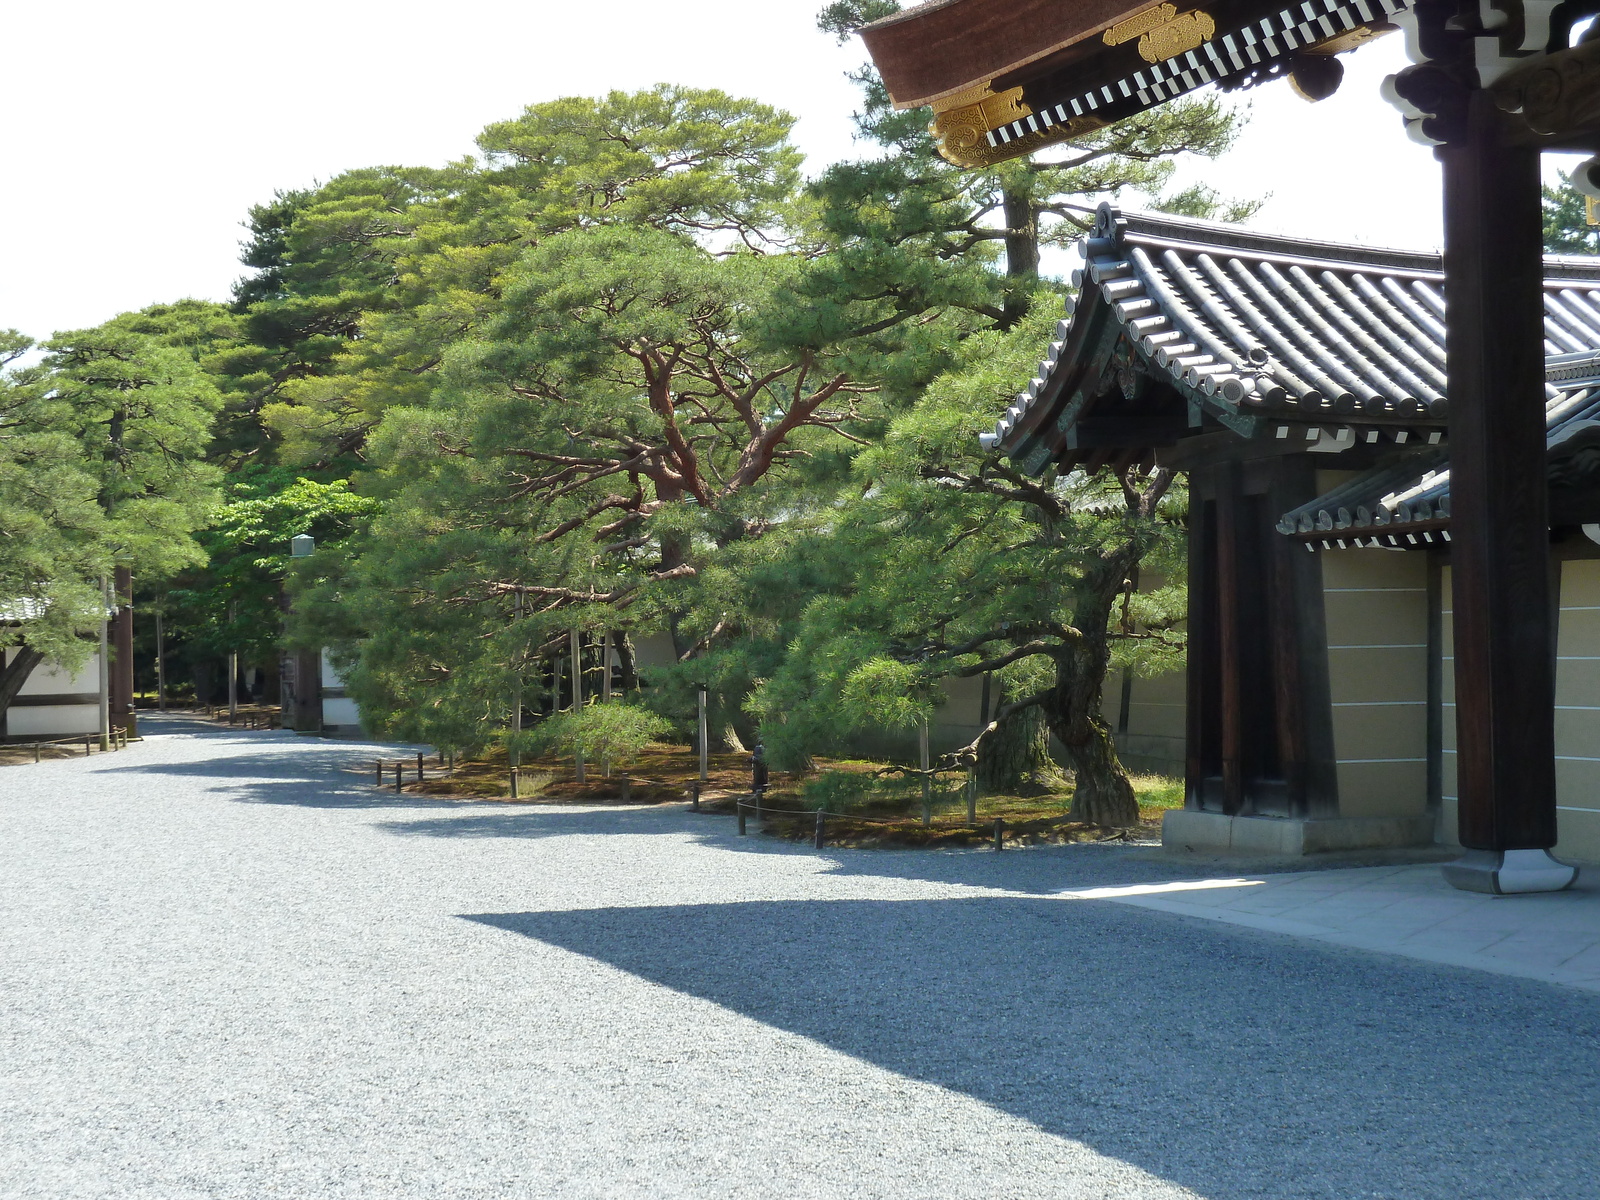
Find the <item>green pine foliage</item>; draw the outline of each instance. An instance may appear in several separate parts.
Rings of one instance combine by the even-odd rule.
[[[1588,225],[1585,198],[1572,184],[1570,173],[1562,172],[1560,186],[1543,185],[1542,190],[1542,208],[1544,249],[1550,253],[1576,255],[1592,255],[1600,253],[1600,228]]]
[[[284,647],[329,648],[371,730],[467,752],[506,742],[518,702],[535,743],[626,764],[649,741],[689,729],[699,685],[710,689],[712,729],[763,741],[776,764],[802,767],[867,731],[911,731],[937,713],[949,677],[991,671],[1008,706],[1031,699],[1068,747],[1094,741],[1100,683],[1111,666],[1156,673],[1181,661],[1182,592],[1178,564],[1182,493],[1164,478],[1024,480],[976,441],[1028,378],[1054,325],[1061,289],[1040,275],[1041,255],[1078,237],[1100,197],[1137,190],[1173,212],[1243,220],[1254,208],[1202,187],[1170,190],[1176,159],[1225,150],[1242,116],[1219,100],[1182,101],[1023,161],[972,173],[939,159],[923,112],[897,113],[869,70],[858,125],[869,154],[805,177],[789,113],[716,91],[670,85],[539,104],[481,131],[475,156],[440,167],[371,166],[276,196],[249,211],[242,278],[229,305],[186,300],[121,315],[97,329],[58,336],[30,366],[25,338],[0,342],[0,595],[49,598],[53,620],[30,637],[68,658],[97,610],[99,573],[127,563],[167,618],[173,660],[202,673],[228,652],[271,674]],[[561,715],[551,670],[574,628],[620,652],[627,701]],[[821,15],[822,28],[841,35],[896,8],[891,0],[840,0]],[[645,643],[670,647],[669,664],[639,669],[634,651]],[[316,553],[291,563],[287,543],[298,532],[316,538]]]

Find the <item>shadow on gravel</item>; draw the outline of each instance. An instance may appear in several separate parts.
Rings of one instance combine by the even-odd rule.
[[[387,820],[375,826],[393,834],[410,837],[539,839],[570,836],[688,836],[701,845],[744,854],[809,857],[822,860],[830,871],[846,875],[1002,889],[1019,893],[1052,894],[1073,886],[1164,881],[1239,873],[1239,865],[1200,860],[1190,863],[1150,854],[1145,848],[1095,842],[1031,847],[1006,851],[826,848],[819,852],[802,843],[757,835],[738,837],[733,817],[714,814],[693,814],[676,805],[587,808],[549,805],[510,806],[486,812],[481,804],[456,816],[428,815],[415,820]],[[1288,864],[1268,869],[1307,869],[1304,865]]]
[[[785,902],[470,915],[469,919],[581,954],[900,1074],[956,1090],[1195,1191],[1207,1199],[1592,1195],[1600,1112],[1600,1002],[1539,984],[1259,937],[1168,916],[1124,907],[1017,897],[961,900]]]
[[[201,760],[117,765],[100,768],[103,775],[125,774],[214,780],[214,785],[206,789],[236,802],[316,808],[393,809],[427,810],[461,808],[460,801],[393,792],[389,784],[380,789],[372,781],[373,746],[331,746],[319,741],[302,741],[287,733],[242,734],[279,741],[277,750],[235,744],[218,748],[217,754]],[[407,757],[407,747],[382,747],[392,780],[392,762]]]

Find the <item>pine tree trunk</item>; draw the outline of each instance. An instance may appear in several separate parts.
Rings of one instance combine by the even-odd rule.
[[[1076,778],[1072,813],[1075,818],[1108,828],[1129,828],[1139,824],[1138,802],[1116,751],[1112,731],[1102,714],[1103,689],[1110,662],[1110,642],[1106,634],[1112,609],[1138,559],[1137,547],[1132,542],[1105,555],[1101,562],[1086,573],[1077,591],[1073,623],[1082,637],[1057,657],[1056,683],[1045,709],[1051,729],[1063,746]]]
[[[24,644],[19,647],[16,656],[0,672],[0,723],[2,723],[11,704],[32,672],[44,660],[44,654]],[[0,660],[4,652],[0,651]]]
[[[978,785],[987,793],[1015,794],[1047,787],[1055,768],[1049,753],[1048,730],[1043,713],[1036,707],[1023,710],[1004,719],[983,744],[977,764]]]

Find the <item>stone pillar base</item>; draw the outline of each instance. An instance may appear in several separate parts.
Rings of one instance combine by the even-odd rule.
[[[1433,816],[1352,818],[1288,818],[1234,816],[1191,810],[1173,810],[1163,815],[1162,846],[1169,849],[1257,856],[1298,857],[1318,853],[1431,845],[1435,839]]]
[[[1459,861],[1443,865],[1442,870],[1446,881],[1458,889],[1501,895],[1560,891],[1569,887],[1577,880],[1578,868],[1560,862],[1542,848],[1502,851],[1467,850]]]

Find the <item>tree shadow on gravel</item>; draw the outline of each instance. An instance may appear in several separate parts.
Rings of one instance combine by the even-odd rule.
[[[464,918],[572,951],[908,1077],[961,1092],[1215,1200],[1327,1198],[1593,1195],[1600,1107],[1600,999],[1541,984],[1278,939],[1122,906],[1008,896],[959,900],[776,902],[471,915]]]
[[[461,809],[462,801],[393,792],[391,782],[380,788],[374,782],[371,747],[331,748],[321,743],[288,742],[280,749],[228,746],[205,760],[127,764],[101,767],[100,775],[139,775],[213,781],[206,791],[240,803],[287,805],[319,809],[346,808]],[[405,747],[386,747],[387,780],[392,780],[394,762],[408,760]],[[285,738],[283,734],[265,734],[261,737]]]
[[[488,812],[481,802],[473,810],[452,816],[428,815],[415,820],[388,820],[377,826],[387,832],[408,837],[545,839],[558,837],[615,835],[688,837],[701,846],[750,855],[821,859],[829,871],[845,875],[1000,889],[1022,893],[1053,894],[1073,886],[1159,882],[1239,873],[1239,864],[1202,859],[1187,862],[1151,853],[1145,848],[1101,843],[1084,843],[1029,847],[997,853],[988,849],[868,849],[831,847],[818,851],[806,844],[754,833],[739,837],[733,816],[689,813],[680,805],[589,807],[547,805],[509,806]],[[1268,864],[1268,870],[1307,870],[1303,863]]]

